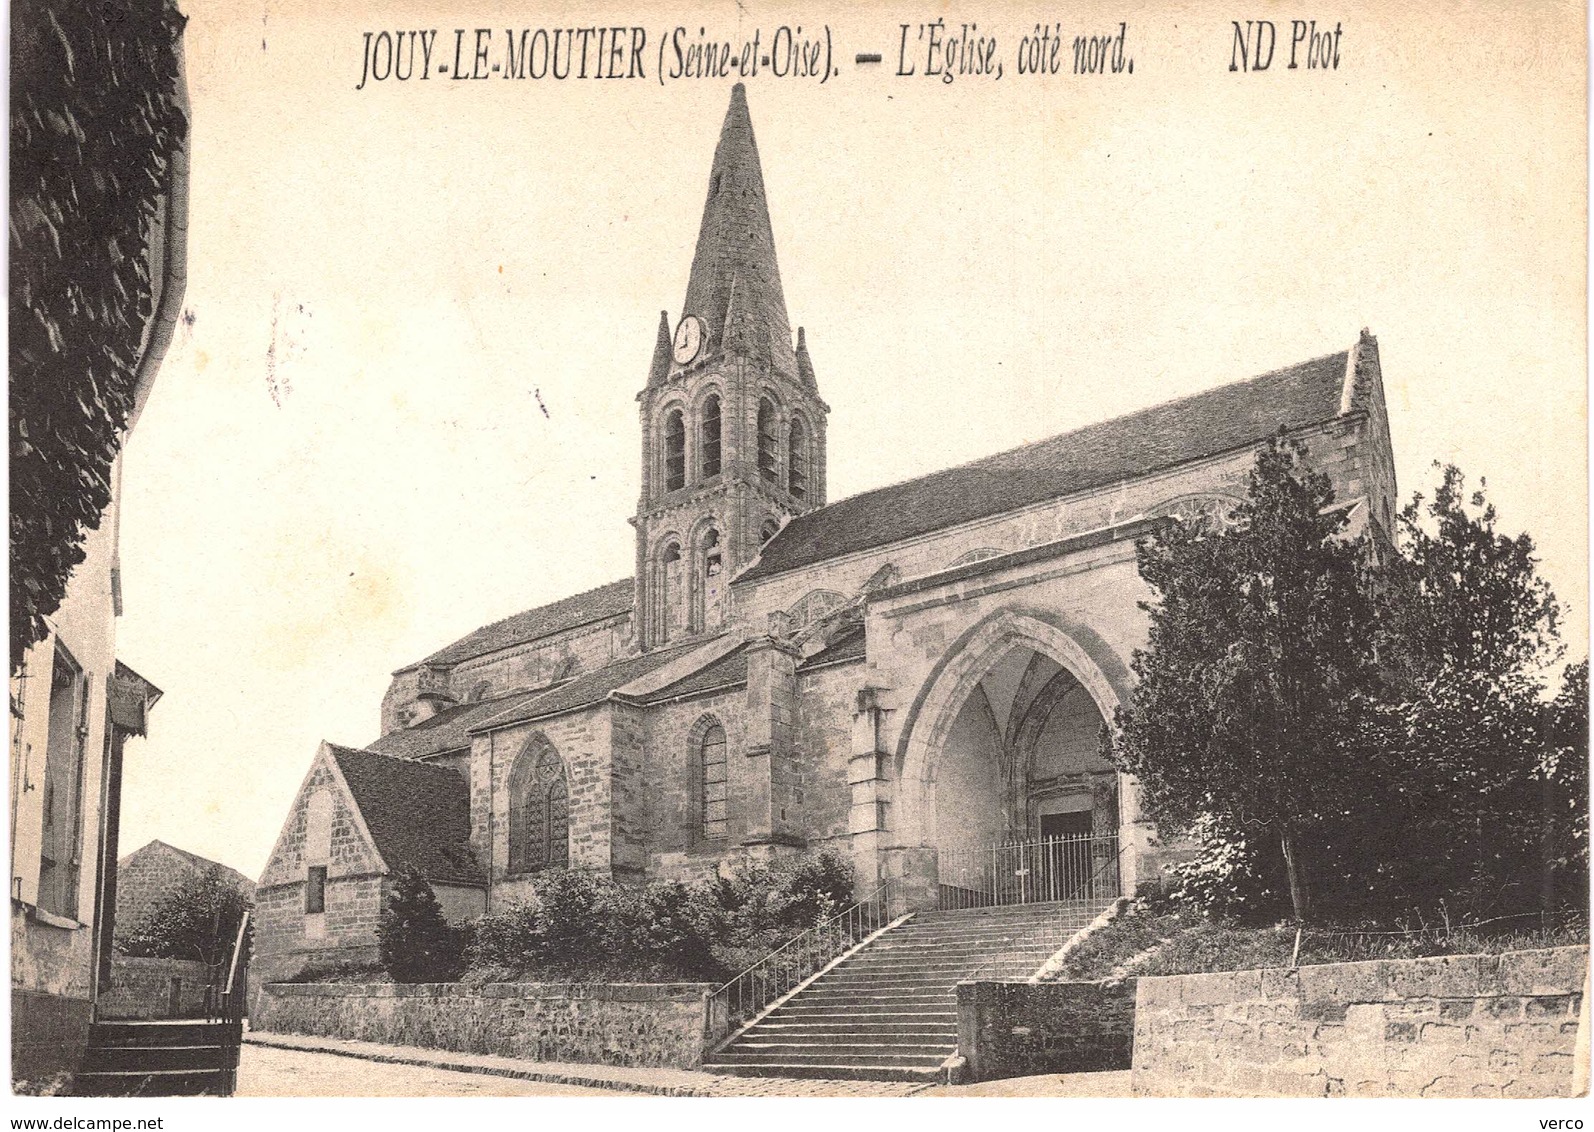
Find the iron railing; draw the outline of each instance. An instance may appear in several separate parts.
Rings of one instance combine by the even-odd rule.
[[[224,1095],[232,1095],[236,1089],[236,1081],[241,1051],[243,1023],[246,1011],[250,941],[250,915],[247,911],[242,918],[233,945],[232,953],[226,968],[226,979],[223,983],[218,976],[206,990],[206,1013],[208,1021],[224,1023],[221,1035]]]
[[[764,1012],[767,1007],[890,923],[891,882],[887,880],[857,903],[791,939],[718,988],[710,998],[710,1018],[716,1020],[719,1033],[729,1032]]]
[[[938,908],[962,909],[1095,898],[1098,888],[1114,897],[1118,894],[1118,837],[1085,833],[977,846],[942,848],[938,850]],[[1103,872],[1103,862],[1111,862],[1111,870]]]
[[[1047,956],[1034,965],[1037,972],[1052,955],[1090,922],[1078,923],[1082,906],[1090,912],[1092,921],[1119,896],[1121,848],[1116,837],[1096,838],[1096,841],[1111,843],[1112,856],[1098,859],[1095,869],[1060,899],[1056,915],[1011,939],[1003,954],[986,957],[961,976],[961,980],[973,980],[994,967],[1011,965],[1015,956],[1032,956],[1044,950]]]

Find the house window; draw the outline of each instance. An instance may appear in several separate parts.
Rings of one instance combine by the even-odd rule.
[[[509,872],[524,873],[568,865],[568,787],[564,765],[557,752],[539,735],[527,747],[516,760],[510,780]]]
[[[64,647],[57,642],[52,665],[45,771],[43,786],[43,822],[37,904],[41,909],[75,919],[78,913],[83,825],[82,805],[85,750],[88,728],[88,687],[82,671]]]
[[[325,895],[327,875],[327,867],[322,865],[308,867],[305,896],[305,912],[308,915],[325,913]]]
[[[666,418],[665,429],[665,491],[673,491],[685,486],[685,435],[684,418],[679,409],[670,412]]]
[[[776,421],[775,423],[775,408],[771,402],[765,400],[760,403],[757,419],[757,462],[759,472],[763,479],[772,483],[778,482]]]
[[[806,498],[808,487],[808,456],[806,431],[801,421],[794,418],[791,424],[789,434],[788,469],[788,490],[793,497],[799,500]]]
[[[706,479],[720,474],[722,457],[721,438],[721,404],[719,396],[710,396],[704,403],[702,414],[700,447],[702,455],[701,461],[702,465],[701,476]]]
[[[705,841],[721,841],[727,837],[727,752],[726,735],[722,727],[715,723],[705,731],[700,742],[698,752],[700,791],[700,825],[701,839]]]

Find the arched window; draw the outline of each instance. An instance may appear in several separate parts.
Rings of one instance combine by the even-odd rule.
[[[721,841],[727,838],[727,746],[725,731],[717,723],[709,726],[703,733],[695,753],[698,762],[700,833],[702,841]]]
[[[684,417],[679,409],[670,412],[666,417],[664,435],[665,491],[677,490],[685,486],[685,436]]]
[[[806,498],[808,487],[808,456],[806,431],[801,420],[794,418],[791,423],[789,433],[788,470],[788,490],[793,497],[800,500]]]
[[[764,399],[760,404],[757,419],[757,459],[758,469],[762,478],[771,483],[778,482],[776,421],[774,405],[769,401]]]
[[[718,530],[711,527],[700,536],[697,545],[689,624],[694,632],[718,625],[720,621],[720,598],[722,590],[723,551]]]
[[[760,543],[766,543],[776,535],[780,529],[780,525],[777,519],[771,517],[764,520],[760,532]]]
[[[703,406],[700,431],[701,471],[702,478],[706,479],[720,474],[722,458],[721,437],[721,400],[716,394],[706,399]]]
[[[568,865],[568,789],[564,765],[557,752],[538,735],[531,740],[515,762],[510,779],[509,873],[522,873]]]
[[[659,563],[657,603],[655,614],[656,635],[659,644],[666,643],[671,637],[678,622],[677,607],[680,603],[681,585],[681,554],[680,545],[672,540],[663,548]]]

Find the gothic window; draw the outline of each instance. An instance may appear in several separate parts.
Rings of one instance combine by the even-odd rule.
[[[553,747],[538,735],[530,742],[517,759],[510,775],[509,873],[523,873],[568,865],[568,789],[564,764]]]
[[[766,519],[762,525],[760,532],[760,543],[766,543],[776,535],[780,529],[780,524],[775,518],[771,517]]]
[[[808,456],[806,431],[801,420],[792,419],[789,434],[788,469],[788,490],[793,497],[799,500],[806,498],[808,487]]]
[[[769,400],[760,401],[757,419],[757,462],[759,472],[763,479],[771,483],[778,483],[776,417],[774,405]]]
[[[702,413],[700,446],[702,467],[701,474],[705,480],[721,473],[721,404],[719,396],[711,396],[704,402]]]
[[[680,409],[670,411],[666,418],[664,451],[665,465],[665,491],[673,491],[685,486],[685,432],[684,419]]]
[[[704,732],[698,744],[696,755],[699,770],[700,836],[702,841],[723,841],[727,835],[727,748],[725,731],[717,724],[712,724]]]

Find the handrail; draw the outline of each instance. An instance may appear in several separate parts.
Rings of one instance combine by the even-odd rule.
[[[250,911],[246,910],[240,920],[240,924],[234,942],[234,946],[224,993],[229,995],[233,994],[234,987],[251,915]]]
[[[737,1022],[762,1012],[770,1003],[788,993],[842,953],[888,924],[891,882],[887,880],[851,906],[791,938],[721,985],[710,996],[710,1019],[724,1018],[721,1024],[732,1029]],[[713,1004],[723,1005],[723,1015]]]

